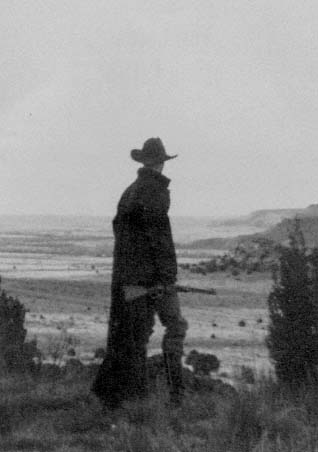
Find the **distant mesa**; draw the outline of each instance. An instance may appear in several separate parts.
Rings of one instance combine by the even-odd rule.
[[[247,215],[220,220],[216,220],[211,223],[211,226],[226,226],[230,227],[237,226],[245,226],[261,228],[266,229],[278,223],[285,218],[292,218],[300,213],[306,209],[262,209],[260,210],[254,211]]]
[[[234,250],[237,246],[243,243],[250,243],[261,238],[265,238],[273,241],[276,243],[286,243],[293,226],[293,218],[299,218],[300,222],[300,226],[303,231],[307,247],[318,246],[318,202],[302,209],[283,209],[261,210],[253,212],[248,215],[230,219],[222,220],[216,220],[211,223],[211,227],[235,227],[240,228],[243,226],[247,228],[259,227],[260,231],[252,234],[238,235],[230,237],[215,237],[194,241],[183,245],[179,245],[179,248],[197,249]]]

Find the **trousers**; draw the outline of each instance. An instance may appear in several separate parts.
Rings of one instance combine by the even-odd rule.
[[[119,311],[119,304],[111,313],[107,346],[105,358],[100,368],[92,388],[96,395],[102,399],[105,404],[111,408],[115,407],[123,401],[135,398],[144,398],[148,393],[147,364],[147,346],[155,324],[155,314],[157,314],[165,330],[162,342],[162,348],[168,387],[171,399],[181,398],[184,390],[182,374],[182,365],[183,345],[188,325],[181,313],[179,298],[174,285],[165,286],[162,297],[153,300],[148,294],[122,303]]]
[[[174,285],[170,285],[165,287],[164,291],[161,297],[153,299],[149,297],[140,298],[135,300],[132,307],[134,322],[133,326],[136,349],[141,354],[140,358],[142,363],[146,363],[147,346],[155,324],[155,314],[157,314],[161,323],[165,328],[162,344],[162,348],[167,380],[171,395],[181,395],[183,391],[182,367],[183,345],[188,325],[181,313],[179,298]],[[139,315],[141,311],[144,311],[144,315]]]

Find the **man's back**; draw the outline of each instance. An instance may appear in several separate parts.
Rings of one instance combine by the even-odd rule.
[[[113,276],[115,281],[124,284],[130,284],[148,286],[152,286],[156,284],[173,284],[176,280],[177,270],[176,257],[168,214],[170,200],[168,187],[170,180],[157,172],[149,168],[141,168],[138,172],[138,179],[126,189],[119,202],[117,214],[113,222],[115,241]]]

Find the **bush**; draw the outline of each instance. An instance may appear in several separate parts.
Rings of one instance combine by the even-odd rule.
[[[270,317],[269,332],[267,340],[270,356],[274,363],[276,373],[278,380],[289,385],[297,385],[317,381],[318,349],[318,323],[317,298],[318,266],[317,251],[315,250],[308,254],[305,245],[303,235],[300,229],[298,220],[295,220],[294,230],[291,234],[289,246],[280,247],[279,270],[273,275],[274,281],[274,287],[268,298],[269,313]]]
[[[34,371],[35,367],[34,358],[40,358],[40,353],[37,348],[36,340],[35,339],[30,342],[25,342],[26,334],[26,330],[24,327],[25,315],[26,311],[24,306],[18,299],[8,295],[5,290],[1,290],[1,277],[0,279],[0,360],[2,364],[2,370],[9,372]]]

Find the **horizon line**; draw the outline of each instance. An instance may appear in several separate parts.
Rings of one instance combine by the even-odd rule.
[[[218,219],[246,216],[256,212],[276,211],[293,210],[303,210],[310,207],[314,206],[318,206],[318,204],[309,204],[305,207],[285,207],[263,208],[254,209],[247,212],[235,213],[213,214],[187,214],[183,213],[169,214],[170,218],[220,218]],[[96,214],[92,213],[85,214],[79,213],[0,213],[0,217],[50,217],[54,218],[58,217],[79,218],[105,218],[114,217],[115,213]]]

